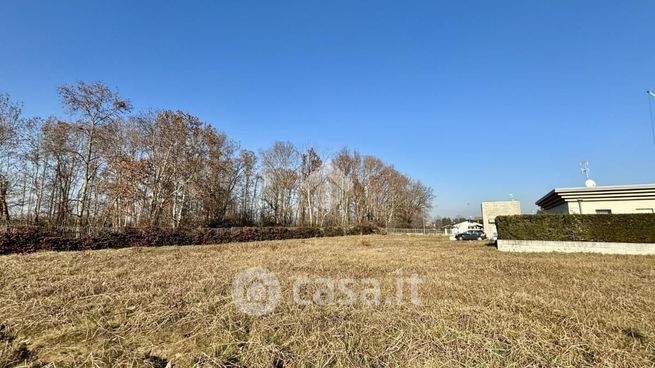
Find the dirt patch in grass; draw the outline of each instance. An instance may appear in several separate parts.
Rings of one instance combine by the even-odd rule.
[[[11,331],[4,325],[0,325],[0,367],[29,366],[39,366],[39,364],[34,362],[37,358],[34,353],[30,350],[25,342],[18,341]]]
[[[583,254],[516,254],[499,252],[481,242],[453,242],[417,236],[353,236],[345,237],[182,247],[140,248],[60,253],[48,252],[0,257],[0,349],[0,367],[39,365],[104,367],[117,366],[144,367],[291,367],[314,366],[346,367],[359,366],[377,367],[394,366],[424,367],[439,366],[655,366],[655,257]],[[408,301],[374,304],[296,304],[292,292],[296,277],[360,280],[370,278],[381,280],[382,293],[393,296],[393,282],[400,275],[419,275],[420,305]],[[270,313],[259,317],[246,315],[231,302],[234,276],[251,267],[262,267],[276,274],[282,292],[279,305]]]

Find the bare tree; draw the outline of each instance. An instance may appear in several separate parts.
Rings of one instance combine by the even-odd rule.
[[[0,94],[0,221],[6,224],[15,218],[62,227],[74,226],[78,231],[98,228],[121,228],[131,226],[166,226],[170,227],[264,225],[268,224],[321,226],[332,225],[346,226],[367,223],[389,226],[419,224],[428,214],[433,198],[431,189],[401,173],[378,158],[343,149],[331,160],[321,157],[312,147],[301,152],[290,142],[276,142],[258,155],[246,150],[209,124],[186,112],[165,110],[126,117],[131,108],[129,102],[100,82],[80,83],[59,87],[59,94],[65,107],[74,116],[74,120],[63,120],[53,117],[46,120],[21,118],[19,105],[10,101],[8,96]]]
[[[98,129],[116,120],[123,114],[132,110],[129,101],[123,99],[102,82],[85,83],[81,81],[74,85],[62,85],[58,89],[61,100],[70,113],[77,115],[80,120],[80,128],[84,136],[83,148],[80,153],[83,169],[81,186],[78,197],[77,214],[77,223],[78,229],[84,225],[85,215],[89,206],[89,188],[95,178],[99,165],[98,161],[97,148],[99,138]]]
[[[320,171],[323,165],[323,161],[315,150],[310,147],[301,157],[300,179],[301,197],[301,206],[300,222],[312,226],[315,224],[314,213],[315,208],[314,197],[319,187],[323,184],[326,179],[324,173]]]
[[[81,133],[75,124],[50,119],[43,125],[42,136],[44,141],[43,154],[50,161],[47,165],[49,169],[44,176],[48,183],[47,187],[49,191],[47,207],[47,216],[51,223],[57,226],[67,225],[72,211],[72,193],[78,179],[81,160],[78,150],[81,140]]]
[[[20,105],[11,101],[8,95],[4,94],[0,94],[0,219],[7,224],[10,220],[10,216],[8,200],[8,194],[10,187],[10,182],[11,168],[14,163],[12,159],[19,144],[19,139],[22,127],[21,110]]]
[[[257,193],[258,176],[256,170],[257,158],[254,152],[246,150],[241,150],[238,158],[240,165],[243,169],[243,174],[239,183],[239,189],[240,207],[238,211],[239,223],[252,225],[256,219],[255,206]]]
[[[293,222],[295,201],[297,194],[300,163],[300,154],[294,145],[288,142],[275,142],[271,148],[262,152],[263,178],[264,176],[265,184],[262,194],[262,199],[270,213],[275,224],[289,225]]]

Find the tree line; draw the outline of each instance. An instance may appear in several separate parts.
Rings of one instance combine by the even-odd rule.
[[[70,118],[46,117],[23,117],[20,105],[5,94],[0,94],[0,221],[5,224],[15,222],[54,227],[74,227],[78,229],[142,227],[152,226],[178,228],[272,225],[291,226],[347,226],[368,223],[384,226],[406,227],[421,224],[427,217],[433,201],[433,191],[419,181],[411,179],[380,159],[345,148],[330,157],[320,154],[312,147],[301,149],[290,142],[278,142],[258,153],[242,148],[239,144],[197,117],[183,111],[163,110],[135,113],[130,102],[101,82],[79,83],[57,87],[58,95]]]

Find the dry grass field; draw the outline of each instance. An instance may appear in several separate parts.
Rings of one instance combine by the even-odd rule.
[[[146,248],[59,253],[48,252],[0,257],[0,367],[18,366],[155,367],[288,367],[583,366],[637,367],[655,365],[655,257],[578,254],[507,254],[479,242],[461,244],[428,237],[392,236],[358,236],[205,246]],[[293,277],[302,276],[361,280],[372,277],[381,281],[384,295],[394,295],[391,287],[400,272],[407,277],[415,272],[422,280],[417,289],[422,304],[386,302],[370,305],[360,302],[348,305],[307,303],[299,306],[292,297]],[[272,313],[261,316],[244,315],[232,302],[232,281],[239,272],[256,265],[277,274],[282,291],[281,302]],[[312,284],[303,293],[311,300]]]

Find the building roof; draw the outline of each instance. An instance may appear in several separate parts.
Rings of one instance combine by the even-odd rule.
[[[553,208],[565,202],[588,201],[628,200],[651,199],[655,199],[655,184],[642,184],[638,185],[622,185],[608,186],[586,187],[562,188],[555,188],[536,202],[536,205],[546,210]]]

